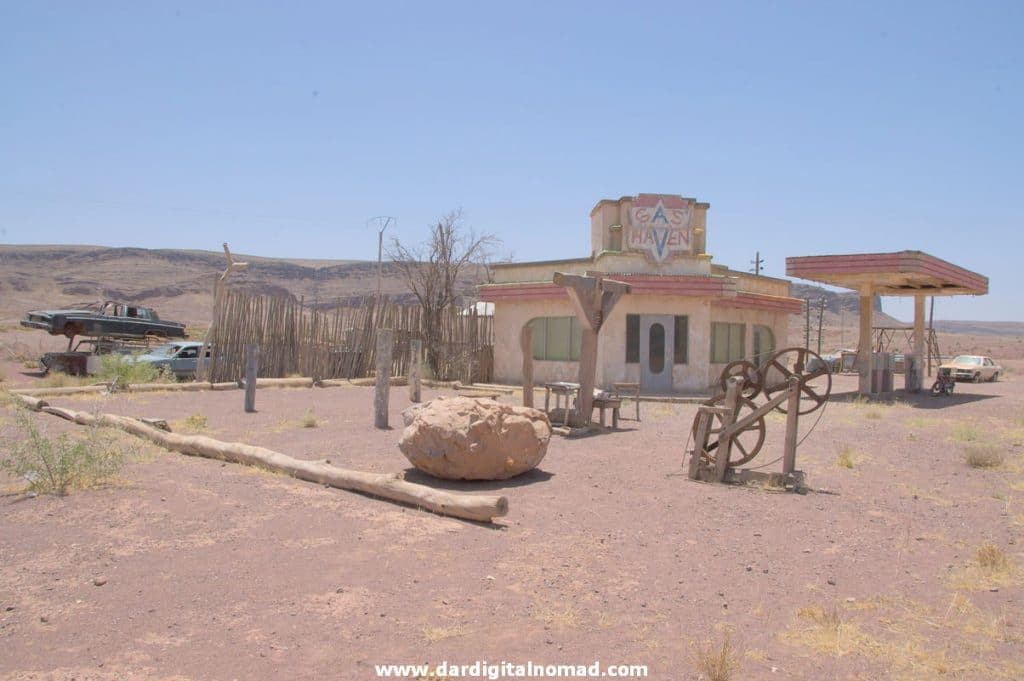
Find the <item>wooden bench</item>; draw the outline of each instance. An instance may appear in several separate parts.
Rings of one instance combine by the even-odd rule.
[[[636,421],[640,422],[640,384],[632,382],[622,382],[613,384],[612,396],[617,399],[629,398],[634,401],[636,412]]]
[[[605,411],[610,408],[612,411],[612,429],[618,429],[619,416],[621,404],[621,400],[616,398],[605,398],[595,397],[593,400],[593,407],[599,409],[599,421],[601,426],[604,427],[606,422],[605,415]]]

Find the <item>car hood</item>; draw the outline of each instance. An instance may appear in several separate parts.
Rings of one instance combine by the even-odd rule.
[[[963,369],[969,370],[974,369],[979,370],[983,368],[981,365],[960,363],[947,362],[940,365],[940,368]]]
[[[98,314],[95,310],[63,309],[56,310],[32,310],[26,313],[28,315],[47,315],[51,316],[60,314],[65,315],[74,314],[78,315],[85,314]]]

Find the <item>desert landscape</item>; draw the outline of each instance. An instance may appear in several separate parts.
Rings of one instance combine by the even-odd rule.
[[[381,679],[378,665],[429,664],[642,665],[651,679],[1024,679],[1024,329],[1018,322],[936,324],[944,357],[965,351],[991,355],[1007,369],[997,383],[960,383],[952,397],[896,393],[876,402],[856,397],[857,376],[837,374],[826,406],[801,420],[797,467],[806,474],[807,494],[780,491],[767,485],[730,486],[689,481],[684,464],[697,404],[677,399],[644,399],[639,422],[627,404],[619,427],[579,437],[553,436],[540,466],[522,476],[495,482],[443,482],[416,471],[397,448],[409,392],[392,387],[388,430],[373,427],[373,387],[365,385],[258,390],[256,413],[245,413],[241,391],[160,392],[46,396],[51,405],[78,411],[164,419],[173,431],[265,447],[295,457],[369,472],[401,474],[406,480],[438,489],[508,497],[509,513],[489,523],[465,521],[244,466],[173,453],[122,432],[104,428],[91,435],[125,461],[113,480],[62,495],[28,493],[25,479],[0,477],[0,679]],[[24,311],[107,297],[133,298],[199,330],[210,320],[212,278],[223,262],[216,253],[110,253],[94,247],[1,247],[0,257],[0,445],[10,452],[28,433],[52,443],[90,430],[44,413],[26,412],[7,391],[47,385],[33,361],[41,352],[63,349],[67,341],[17,326]],[[238,284],[320,303],[372,292],[376,270],[369,263],[268,262]],[[767,438],[755,464],[772,471],[783,450],[785,415],[766,417]],[[834,350],[856,334],[856,316],[828,310],[822,348]],[[789,344],[802,345],[805,319],[793,317]],[[450,671],[407,672],[405,678],[463,678]],[[440,385],[424,388],[424,401],[456,392]],[[522,404],[515,390],[500,395],[501,403]],[[399,283],[388,277],[385,289],[399,295]]]

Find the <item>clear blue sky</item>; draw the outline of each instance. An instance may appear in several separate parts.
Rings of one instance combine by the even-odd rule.
[[[116,246],[218,249],[223,240],[241,253],[306,258],[376,259],[376,236],[366,219],[383,213],[399,220],[387,234],[419,242],[432,220],[460,206],[469,226],[501,236],[507,253],[522,261],[588,255],[590,210],[598,200],[643,192],[676,193],[710,202],[708,248],[718,262],[744,270],[759,249],[770,275],[783,275],[785,256],[920,249],[991,277],[989,297],[939,299],[937,318],[1023,320],[1021,247],[1024,222],[1024,2],[647,3],[477,2],[456,3],[56,2],[0,0],[0,243],[87,243]],[[911,308],[887,298],[885,308],[908,320]]]

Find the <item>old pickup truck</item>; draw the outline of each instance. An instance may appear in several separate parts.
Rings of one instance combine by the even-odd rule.
[[[22,327],[42,329],[53,335],[63,335],[72,340],[77,335],[122,339],[135,339],[151,337],[170,338],[187,338],[185,325],[178,322],[161,320],[155,311],[149,308],[112,301],[107,301],[96,309],[60,310],[31,310],[20,323]]]

